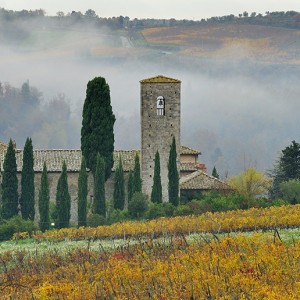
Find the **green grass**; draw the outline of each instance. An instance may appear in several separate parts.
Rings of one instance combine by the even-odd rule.
[[[67,240],[60,242],[37,242],[33,239],[29,239],[16,241],[8,241],[0,243],[0,254],[7,252],[12,252],[25,251],[29,253],[41,253],[54,251],[67,252],[77,249],[88,249],[98,251],[112,251],[116,250],[120,247],[146,242],[146,239],[135,239],[131,238],[127,239],[121,239],[108,238],[94,241],[71,241]],[[191,234],[186,236],[186,241],[189,243],[200,241],[205,241],[207,242],[214,239],[221,239],[226,236],[234,236],[238,235],[251,236],[257,233],[260,233],[268,239],[276,239],[288,244],[292,244],[300,240],[300,228],[293,229],[281,229],[277,231],[268,231],[264,232],[260,231],[246,232],[234,232],[214,235],[209,233],[205,234]],[[168,245],[172,239],[169,235],[155,240],[154,242]]]

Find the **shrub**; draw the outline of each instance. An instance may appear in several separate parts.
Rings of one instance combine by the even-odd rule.
[[[233,193],[226,196],[223,196],[215,192],[208,192],[210,193],[205,193],[202,202],[202,206],[203,212],[210,211],[215,212],[233,210],[241,208],[244,208],[245,200],[245,198],[237,193]]]
[[[282,199],[274,199],[274,200],[263,198],[259,198],[258,200],[257,198],[258,207],[267,208],[265,207],[278,206],[288,205],[289,203],[290,202]]]
[[[124,221],[128,219],[129,219],[129,214],[127,210],[124,210],[116,209],[111,211],[108,221],[109,224],[111,224]]]
[[[105,224],[105,220],[104,216],[97,214],[92,214],[88,216],[87,221],[87,226],[92,227],[97,227]]]
[[[177,206],[174,212],[174,215],[178,216],[182,216],[191,215],[192,213],[192,211],[189,206],[185,205],[180,205],[178,206]]]
[[[131,200],[128,205],[128,211],[131,217],[137,219],[143,217],[148,207],[148,196],[144,194],[141,192],[135,192],[133,195]]]
[[[164,203],[161,205],[163,205],[165,216],[170,217],[172,217],[174,215],[175,207],[175,206],[170,203]]]
[[[16,216],[12,218],[4,221],[3,222],[0,226],[0,241],[8,240],[12,238],[13,234],[19,232],[27,232],[31,235],[33,231],[37,230],[37,228],[33,221],[29,220],[25,220],[20,217],[22,216]]]
[[[192,213],[193,214],[198,215],[207,211],[209,211],[211,210],[211,206],[207,205],[207,203],[205,201],[193,200],[189,202],[185,205],[189,207]]]
[[[164,207],[162,203],[150,203],[148,209],[146,213],[146,218],[149,219],[153,219],[166,216],[165,215],[165,211]]]

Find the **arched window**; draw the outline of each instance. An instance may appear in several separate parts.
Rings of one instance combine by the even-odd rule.
[[[158,96],[157,99],[157,115],[162,116],[166,115],[165,114],[165,101],[164,97],[160,96]]]

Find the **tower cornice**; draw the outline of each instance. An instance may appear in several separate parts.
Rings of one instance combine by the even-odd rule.
[[[141,83],[181,83],[181,81],[177,79],[172,78],[160,75],[153,77],[144,79],[139,82]]]

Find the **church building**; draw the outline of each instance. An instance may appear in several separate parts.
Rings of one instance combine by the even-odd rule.
[[[198,151],[182,145],[180,141],[180,122],[181,110],[180,106],[181,96],[181,81],[179,80],[159,75],[155,77],[145,79],[140,81],[141,150],[133,150],[129,151],[119,150],[114,151],[114,164],[110,178],[106,181],[106,200],[113,199],[114,173],[120,157],[121,158],[125,174],[126,184],[125,190],[127,191],[127,182],[129,170],[133,170],[135,155],[140,155],[143,192],[150,196],[153,184],[154,166],[154,158],[157,151],[159,152],[160,156],[163,201],[168,202],[168,163],[170,150],[170,146],[174,137],[176,142],[177,158],[177,168],[180,175],[180,194],[192,193],[196,194],[205,191],[214,190],[229,190],[228,185],[222,181],[206,174],[206,168],[205,164],[199,162],[198,157],[201,153]],[[42,171],[44,162],[46,162],[48,173],[50,193],[50,200],[55,201],[56,189],[62,166],[63,161],[66,162],[68,173],[68,181],[69,191],[71,195],[71,223],[77,224],[77,185],[82,155],[79,149],[70,150],[34,149],[35,192],[36,210],[36,217],[39,218],[37,203]],[[23,149],[16,149],[16,156],[19,185],[22,168]],[[7,147],[8,146],[0,141],[0,170],[3,171],[3,163]],[[93,183],[92,174],[89,174],[88,183],[88,194],[91,201],[93,197]]]

